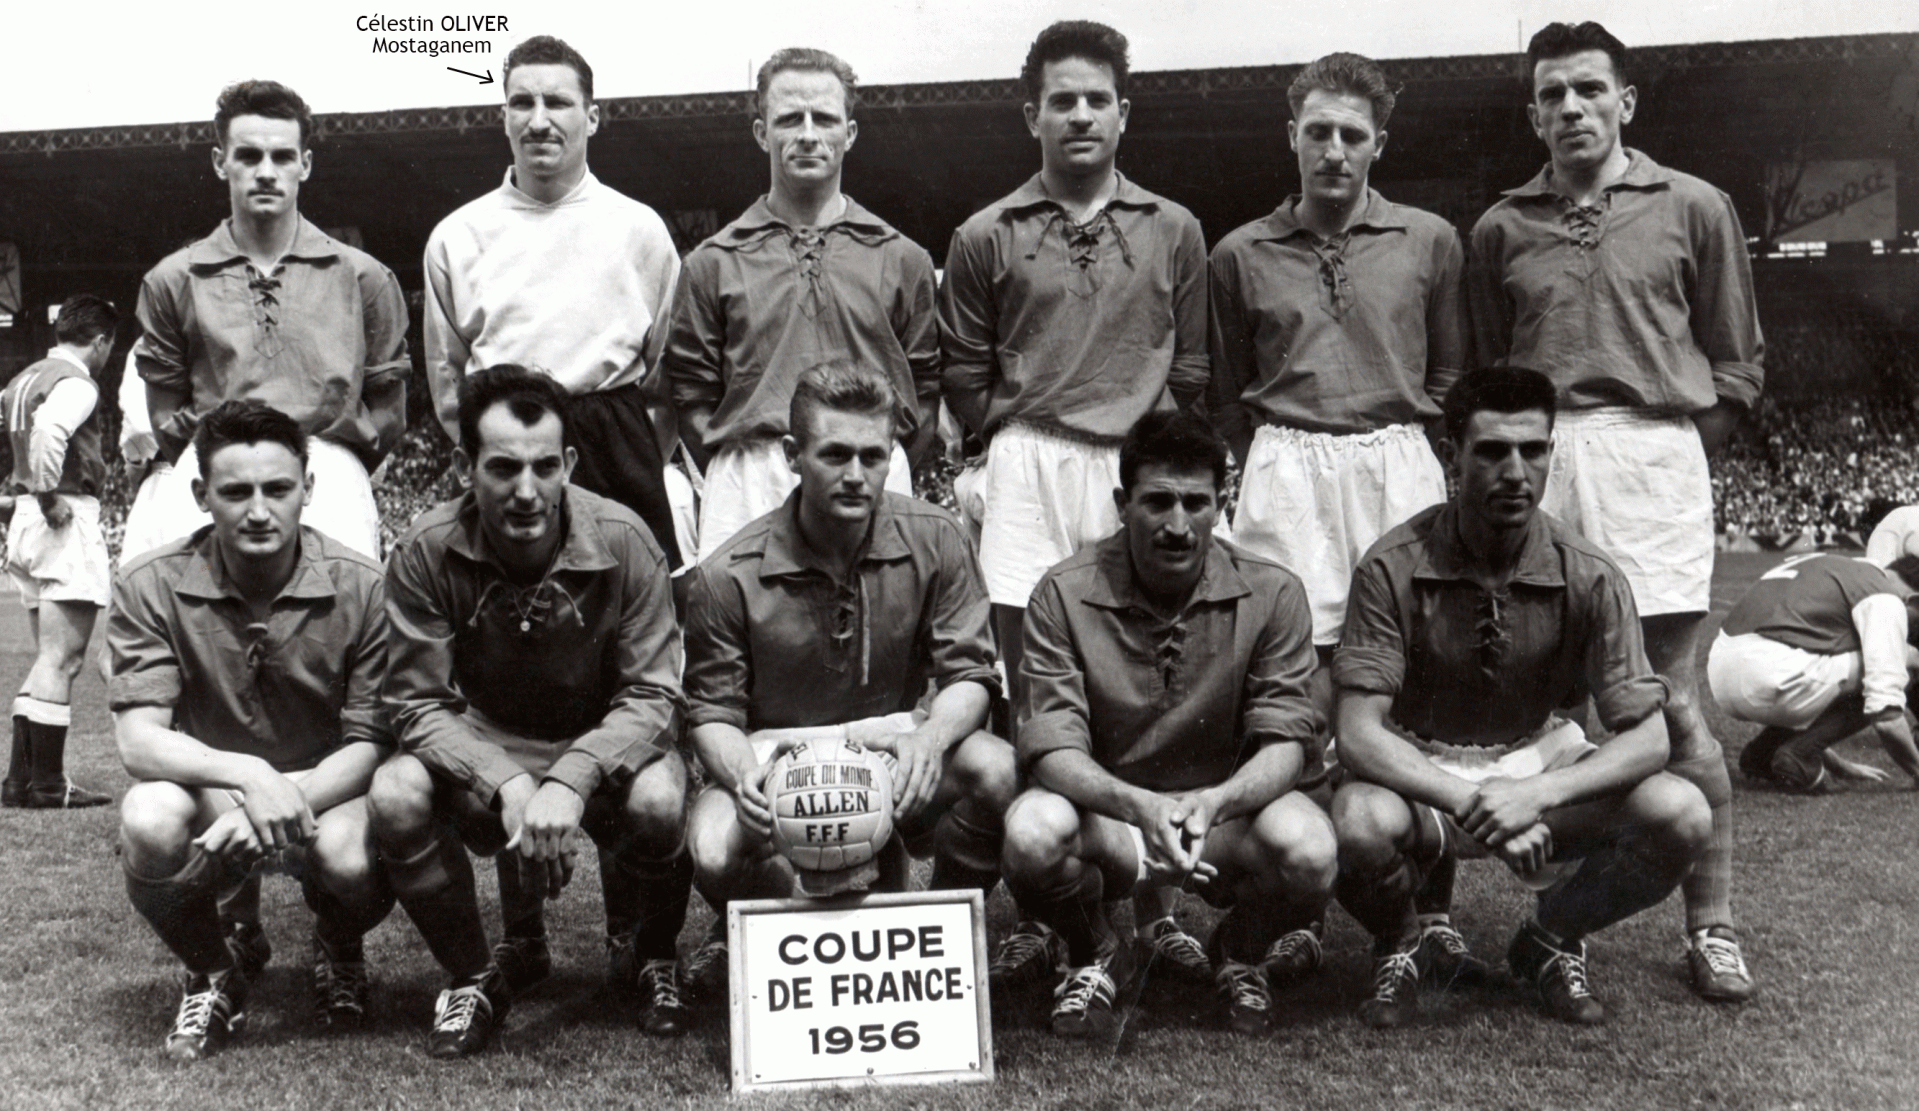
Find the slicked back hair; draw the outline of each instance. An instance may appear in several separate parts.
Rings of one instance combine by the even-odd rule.
[[[1590,50],[1605,52],[1611,61],[1616,83],[1622,88],[1629,84],[1627,66],[1627,47],[1596,20],[1576,24],[1557,22],[1548,24],[1537,32],[1529,42],[1526,53],[1526,82],[1530,91],[1538,63],[1545,60],[1563,58]]]
[[[200,474],[203,481],[210,480],[210,468],[214,455],[225,447],[238,444],[278,443],[288,448],[299,459],[303,475],[308,461],[307,438],[297,421],[283,412],[257,399],[236,399],[224,402],[203,417],[194,436]]]
[[[461,446],[470,464],[477,464],[482,448],[479,424],[484,414],[497,404],[505,403],[514,418],[529,427],[539,423],[548,412],[560,420],[564,443],[571,444],[570,423],[567,416],[567,395],[564,388],[549,376],[515,364],[497,364],[466,376],[460,384],[458,399],[458,422]]]
[[[524,65],[565,65],[573,69],[578,77],[584,99],[589,103],[593,100],[593,80],[591,67],[579,52],[563,40],[549,35],[538,35],[521,42],[510,51],[503,65],[502,78],[502,95],[508,77],[515,68]]]
[[[1444,419],[1447,436],[1457,445],[1463,445],[1463,437],[1473,415],[1483,410],[1509,414],[1531,411],[1544,411],[1550,429],[1556,418],[1556,390],[1549,378],[1538,371],[1521,367],[1499,366],[1473,370],[1458,378],[1448,393],[1444,407]]]
[[[1141,418],[1130,431],[1120,447],[1119,466],[1121,488],[1130,494],[1141,468],[1152,464],[1179,470],[1208,470],[1212,472],[1216,491],[1224,488],[1227,471],[1227,447],[1209,423],[1195,415],[1181,410],[1156,410]]]
[[[1031,103],[1038,103],[1042,95],[1045,64],[1072,58],[1079,58],[1106,65],[1112,72],[1116,94],[1124,99],[1129,72],[1128,42],[1124,35],[1106,24],[1083,20],[1068,20],[1054,23],[1043,30],[1030,46],[1020,75]]]
[[[314,135],[312,116],[307,104],[294,90],[276,81],[266,80],[247,80],[225,87],[218,97],[214,122],[217,137],[222,149],[227,145],[231,121],[236,117],[250,115],[267,118],[295,120],[298,126],[300,150],[309,150]]]
[[[789,434],[804,447],[813,433],[812,414],[825,410],[888,418],[892,433],[896,437],[899,427],[899,403],[889,382],[878,372],[863,366],[841,363],[824,363],[810,368],[802,374],[795,388],[789,411]]]
[[[858,79],[850,65],[832,53],[815,48],[789,47],[775,52],[758,70],[756,81],[756,118],[765,118],[766,100],[773,78],[780,73],[789,71],[830,73],[839,81],[844,91],[844,119],[852,120],[857,102]]]
[[[102,335],[112,336],[116,333],[120,315],[112,302],[93,294],[78,294],[67,299],[61,304],[55,323],[56,340],[60,343],[81,346],[89,344]]]
[[[1337,52],[1318,58],[1302,70],[1289,85],[1287,96],[1293,119],[1298,120],[1308,95],[1315,90],[1361,97],[1370,102],[1375,130],[1384,130],[1396,104],[1396,95],[1378,64],[1370,58],[1350,52]]]

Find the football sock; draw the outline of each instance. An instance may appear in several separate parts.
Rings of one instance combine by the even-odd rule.
[[[982,820],[969,800],[962,800],[941,817],[934,830],[935,858],[930,887],[936,890],[976,888],[989,893],[999,880],[999,860],[1003,831],[997,819]]]
[[[1697,855],[1666,843],[1647,829],[1632,829],[1587,856],[1576,872],[1539,896],[1537,922],[1545,931],[1566,939],[1579,939],[1660,903],[1677,887]]]
[[[1447,923],[1452,902],[1457,871],[1457,859],[1450,854],[1443,854],[1428,867],[1413,898],[1423,926],[1428,917],[1436,918],[1442,923]]]
[[[1069,963],[1075,968],[1095,963],[1100,940],[1110,935],[1111,926],[1102,906],[1103,877],[1099,869],[1070,856],[1055,871],[1053,876],[1040,878],[1037,883],[1023,884],[1017,893],[1020,906],[1029,909],[1035,919],[1052,927],[1066,943]]]
[[[31,782],[34,786],[65,788],[64,752],[71,715],[70,705],[21,696],[14,703],[16,714],[25,717]]]
[[[456,979],[475,979],[487,971],[492,962],[479,910],[472,869],[464,847],[456,840],[435,838],[412,858],[400,858],[382,853],[392,891],[437,961]]]
[[[324,889],[310,878],[303,885],[304,899],[315,914],[315,935],[333,960],[349,962],[362,960],[362,938],[387,916],[395,902],[392,892],[382,884],[373,892],[371,899],[349,901]]]
[[[1136,923],[1135,934],[1138,939],[1150,941],[1155,937],[1157,927],[1160,922],[1172,922],[1178,929],[1176,918],[1172,915],[1165,915],[1155,919]]]
[[[624,936],[630,932],[634,939],[635,953],[641,959],[673,959],[677,952],[677,940],[684,927],[693,878],[692,856],[681,846],[669,858],[648,860],[633,858],[631,849],[616,851],[603,848],[599,854],[608,936]]]
[[[1682,884],[1688,931],[1695,931],[1716,926],[1731,928],[1735,923],[1731,903],[1733,846],[1734,842],[1732,792],[1730,777],[1722,753],[1716,751],[1711,756],[1672,763],[1668,770],[1696,786],[1704,795],[1711,808],[1712,829],[1710,843]]]
[[[31,752],[27,718],[20,712],[17,698],[12,719],[13,724],[12,743],[9,766],[5,779],[7,783],[23,786],[30,782],[32,775]]]
[[[217,892],[224,869],[217,859],[195,847],[185,864],[173,875],[162,877],[143,876],[125,867],[126,884],[131,905],[150,924],[161,941],[194,974],[212,974],[232,966],[232,956],[223,938],[217,907]]]
[[[532,890],[526,882],[517,856],[512,852],[502,851],[494,858],[499,887],[502,919],[505,937],[522,939],[541,938],[545,936],[544,915],[544,893]]]

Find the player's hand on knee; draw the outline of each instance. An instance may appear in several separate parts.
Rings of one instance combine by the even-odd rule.
[[[571,878],[576,852],[575,845],[585,804],[584,799],[568,785],[549,780],[539,787],[525,806],[519,827],[505,848],[519,852],[523,866],[529,865],[537,887],[543,873],[547,898],[556,897]]]
[[[1552,854],[1552,839],[1550,830],[1542,821],[1506,840],[1495,850],[1499,857],[1520,877],[1530,877],[1550,862]]]
[[[872,738],[865,744],[868,749],[892,754],[896,760],[895,783],[895,817],[911,818],[932,801],[940,780],[944,750],[933,736],[923,727],[910,733],[888,735]]]
[[[264,773],[242,787],[244,811],[266,853],[277,852],[291,845],[304,845],[312,839],[316,828],[315,818],[303,792],[288,778],[268,768]]]
[[[1483,782],[1455,816],[1466,831],[1488,848],[1497,849],[1508,840],[1540,822],[1547,807],[1534,779],[1513,779],[1498,777]]]
[[[779,756],[775,755],[740,779],[734,794],[736,814],[743,829],[771,846],[773,816],[771,806],[766,796],[764,784]]]
[[[250,867],[265,855],[265,851],[252,823],[244,809],[236,807],[215,819],[193,842],[196,847],[223,862]]]

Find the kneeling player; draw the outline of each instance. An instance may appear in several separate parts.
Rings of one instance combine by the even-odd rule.
[[[712,783],[695,804],[689,840],[701,892],[723,917],[689,961],[688,979],[708,992],[726,983],[724,907],[730,899],[789,896],[794,870],[773,848],[765,776],[782,744],[815,727],[844,726],[852,740],[895,756],[895,814],[901,838],[930,834],[935,851],[934,888],[990,887],[997,881],[1002,817],[1016,790],[1016,767],[1011,744],[983,731],[991,699],[999,687],[989,625],[990,605],[964,533],[954,517],[934,505],[884,490],[898,421],[896,394],[883,376],[862,368],[827,366],[806,371],[795,388],[784,451],[800,483],[782,507],[752,522],[700,566],[691,594],[686,682],[692,740]]]
[[[1841,555],[1823,554],[1793,558],[1764,575],[1729,612],[1709,655],[1708,678],[1718,704],[1734,717],[1766,726],[1747,744],[1740,758],[1741,771],[1751,779],[1772,780],[1789,789],[1813,793],[1827,789],[1831,778],[1877,781],[1885,777],[1880,770],[1841,759],[1831,747],[1870,726],[1894,763],[1919,783],[1919,754],[1905,716],[1907,686],[1912,670],[1919,667],[1919,652],[1909,646],[1914,608],[1919,602],[1919,555],[1899,555],[1889,566]]]
[[[361,939],[393,905],[370,837],[364,793],[391,741],[380,697],[388,644],[380,567],[299,521],[309,491],[305,438],[294,420],[256,400],[219,405],[203,420],[194,439],[202,477],[193,481],[194,497],[215,523],[187,539],[164,545],[123,568],[116,582],[108,634],[112,663],[109,693],[122,760],[137,780],[122,802],[123,861],[131,903],[188,969],[190,979],[165,1048],[175,1059],[194,1060],[213,1052],[242,1028],[249,983],[267,962],[270,948],[257,922],[222,922],[218,900],[258,870],[279,864],[298,877],[316,917],[312,965],[315,1019],[322,1025],[358,1024],[365,1019],[368,984]]]
[[[567,395],[550,377],[506,364],[474,373],[461,382],[456,466],[466,473],[468,492],[424,514],[393,550],[386,579],[394,645],[387,686],[402,751],[379,770],[368,799],[396,896],[454,983],[440,997],[427,1051],[434,1057],[462,1057],[484,1048],[518,990],[550,970],[539,900],[556,897],[571,877],[581,833],[599,846],[610,981],[639,996],[641,1027],[654,1036],[684,1033],[688,1015],[680,999],[675,948],[691,879],[684,852],[686,768],[677,750],[680,653],[664,556],[642,519],[619,504],[567,484],[576,455],[567,442]],[[489,954],[466,848],[484,855],[511,852],[518,867],[501,871],[532,895],[532,908],[507,906],[510,940]],[[531,921],[515,945],[513,923]],[[503,883],[502,904],[515,899]]]
[[[1101,899],[1158,880],[1193,884],[1213,904],[1230,907],[1207,946],[1233,1029],[1251,1033],[1267,1027],[1274,992],[1318,967],[1321,949],[1313,929],[1331,895],[1337,861],[1332,826],[1319,808],[1292,788],[1323,727],[1306,689],[1316,662],[1306,593],[1290,571],[1212,538],[1227,450],[1202,420],[1162,411],[1141,420],[1119,450],[1121,531],[1050,569],[1026,609],[1018,750],[1034,785],[1018,797],[1007,814],[1003,866],[1008,883],[1026,906],[1064,939],[1071,969],[1054,994],[1053,1030],[1068,1037],[1104,1033],[1114,1024],[1114,998],[1134,962],[1102,913]]]
[[[1500,367],[1463,376],[1447,396],[1444,454],[1458,484],[1452,501],[1420,513],[1379,539],[1355,571],[1343,640],[1335,658],[1340,760],[1354,777],[1335,794],[1333,812],[1340,843],[1340,901],[1374,937],[1375,993],[1359,1010],[1368,1026],[1398,1026],[1414,1017],[1421,966],[1414,893],[1427,871],[1452,855],[1493,853],[1540,892],[1536,917],[1518,932],[1507,955],[1515,977],[1537,986],[1548,1014],[1567,1022],[1599,1023],[1605,1011],[1587,987],[1583,937],[1658,903],[1674,889],[1706,848],[1711,829],[1708,806],[1697,788],[1663,771],[1669,753],[1661,710],[1668,690],[1647,663],[1630,590],[1611,558],[1536,507],[1550,461],[1555,392],[1544,375]],[[1611,739],[1596,748],[1576,725],[1552,715],[1590,693]]]

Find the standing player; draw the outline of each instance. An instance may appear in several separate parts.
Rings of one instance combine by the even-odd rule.
[[[1018,754],[1031,785],[1006,812],[1003,865],[1008,884],[1065,942],[1070,971],[1056,990],[1052,1029],[1065,1036],[1103,1035],[1115,1023],[1114,998],[1132,966],[1131,950],[1112,936],[1100,899],[1150,882],[1194,883],[1209,901],[1228,908],[1208,946],[1233,1029],[1254,1034],[1268,1025],[1273,993],[1317,968],[1321,950],[1309,927],[1319,920],[1332,893],[1337,855],[1330,822],[1313,802],[1292,789],[1309,754],[1320,742],[1323,720],[1306,692],[1314,660],[1306,594],[1290,571],[1212,539],[1227,450],[1199,417],[1155,412],[1141,419],[1120,449],[1119,532],[1047,571],[1026,611]]]
[[[1899,555],[1886,567],[1871,560],[1831,554],[1796,557],[1767,572],[1729,612],[1709,653],[1708,678],[1716,700],[1731,716],[1766,726],[1741,752],[1740,768],[1749,778],[1774,781],[1793,790],[1814,794],[1829,788],[1829,778],[1882,781],[1884,772],[1841,759],[1831,747],[1869,727],[1893,761],[1919,784],[1919,756],[1905,712],[1911,671],[1919,669],[1919,650],[1910,647],[1912,609],[1919,604],[1919,555]]]
[[[370,796],[374,825],[395,893],[454,984],[441,994],[427,1050],[432,1057],[460,1057],[483,1049],[511,1003],[516,984],[488,950],[467,852],[514,854],[517,874],[538,897],[555,898],[570,879],[582,834],[597,844],[606,916],[609,977],[617,989],[638,994],[642,1028],[654,1035],[682,1034],[689,1018],[679,995],[675,942],[684,918],[691,877],[684,850],[686,770],[678,751],[680,651],[664,557],[640,518],[615,503],[567,483],[576,458],[568,434],[566,393],[552,378],[509,364],[468,375],[461,386],[459,467],[469,490],[423,515],[394,549],[387,576],[393,651],[386,688],[402,751],[378,771]],[[549,965],[542,924],[537,949],[540,976]]]
[[[675,399],[706,471],[698,540],[702,562],[752,520],[780,506],[797,482],[783,450],[789,404],[800,373],[821,363],[840,362],[882,369],[900,408],[899,435],[920,461],[936,432],[940,380],[934,268],[929,253],[841,192],[843,161],[857,137],[855,74],[844,61],[822,50],[791,48],[776,52],[758,72],[759,113],[751,130],[770,161],[771,189],[742,215],[687,256],[665,360]],[[892,491],[912,494],[908,452],[900,450],[888,472]]]
[[[1242,483],[1233,525],[1235,542],[1294,571],[1307,587],[1320,666],[1314,677],[1314,697],[1331,713],[1330,663],[1341,632],[1352,567],[1384,531],[1446,496],[1444,473],[1427,440],[1445,392],[1464,365],[1467,328],[1460,284],[1465,257],[1455,230],[1438,216],[1390,202],[1369,186],[1369,170],[1384,153],[1395,94],[1376,62],[1355,54],[1337,52],[1307,65],[1289,86],[1288,142],[1297,158],[1301,189],[1270,215],[1236,230],[1216,245],[1210,263],[1212,395],[1215,424],[1241,463]],[[1442,867],[1433,874],[1432,912],[1424,916],[1432,956],[1464,961],[1467,949],[1446,915],[1452,874]]]
[[[197,423],[195,494],[214,525],[129,563],[117,578],[108,632],[111,667],[109,697],[122,759],[136,780],[122,804],[122,858],[130,901],[190,974],[166,1047],[169,1056],[190,1061],[211,1054],[243,1029],[248,990],[272,951],[257,922],[222,921],[221,894],[272,866],[298,876],[315,917],[311,964],[314,1019],[321,1026],[360,1025],[366,1018],[369,985],[361,939],[393,905],[369,831],[364,793],[392,740],[379,691],[386,671],[387,627],[380,567],[300,521],[312,487],[299,423],[256,400],[225,402]]]
[[[191,496],[193,431],[201,415],[226,400],[255,397],[293,417],[309,435],[314,492],[304,522],[373,559],[379,556],[378,516],[368,475],[398,442],[405,424],[407,314],[395,275],[371,256],[326,236],[298,212],[299,190],[313,170],[312,117],[300,95],[274,81],[246,81],[226,88],[218,99],[213,169],[228,186],[231,217],[209,236],[169,256],[145,276],[136,310],[143,332],[136,366],[147,385],[152,426],[168,469],[155,469],[155,489],[135,502],[141,514],[127,526],[128,537],[181,538],[208,521]]]
[[[980,557],[1006,671],[1018,687],[1022,611],[1048,567],[1111,533],[1118,522],[1109,492],[1117,485],[1118,444],[1144,413],[1197,400],[1207,384],[1205,247],[1199,223],[1187,209],[1141,188],[1115,170],[1115,160],[1129,111],[1127,40],[1111,27],[1083,20],[1053,23],[1034,40],[1022,70],[1027,128],[1040,144],[1042,170],[1021,187],[968,219],[952,236],[941,294],[945,398],[955,415],[989,442],[984,463],[955,483],[962,511],[978,533]]]
[[[680,476],[664,463],[677,436],[657,366],[680,262],[665,224],[651,208],[602,184],[587,167],[588,142],[600,123],[590,65],[571,45],[551,36],[534,36],[511,50],[504,65],[504,126],[514,159],[500,187],[457,209],[432,231],[424,256],[426,369],[439,419],[452,442],[459,443],[459,385],[467,375],[494,364],[518,364],[552,376],[569,397],[567,419],[577,460],[571,482],[632,509],[646,523],[674,569],[683,565],[668,482]],[[510,854],[497,861],[505,932],[499,956],[517,992],[544,978],[549,967],[541,915],[542,893],[523,882]]]
[[[35,660],[14,703],[12,745],[0,806],[47,809],[105,806],[111,796],[77,786],[67,778],[64,761],[73,680],[80,671],[99,610],[109,600],[109,554],[100,525],[98,496],[106,478],[95,411],[100,397],[95,379],[111,356],[119,315],[109,301],[84,293],[62,303],[55,325],[56,344],[44,359],[21,370],[0,395],[0,418],[7,431],[13,461],[8,490],[15,510],[7,532],[6,569],[20,592],[36,647]]]
[[[1760,391],[1762,346],[1745,238],[1728,197],[1704,181],[1659,165],[1620,141],[1638,103],[1621,43],[1597,23],[1547,25],[1528,44],[1533,96],[1527,113],[1552,160],[1538,176],[1491,207],[1471,231],[1467,287],[1477,365],[1529,365],[1549,375],[1560,393],[1554,459],[1542,506],[1617,559],[1632,586],[1652,667],[1672,685],[1665,711],[1674,773],[1701,788],[1714,809],[1713,847],[1685,884],[1689,963],[1695,992],[1711,1001],[1742,1001],[1754,991],[1734,927],[1730,898],[1732,840],[1731,787],[1720,745],[1710,732],[1698,698],[1697,637],[1709,607],[1714,542],[1707,456],[1717,450]]]
[[[699,888],[722,917],[687,968],[689,980],[708,990],[725,983],[724,906],[732,898],[787,897],[793,889],[793,869],[773,848],[765,779],[787,731],[839,726],[863,746],[896,756],[896,837],[930,836],[936,853],[932,887],[991,887],[998,878],[1002,817],[1017,788],[1013,747],[984,731],[990,701],[999,689],[985,594],[963,529],[944,509],[884,490],[897,440],[899,398],[889,377],[871,369],[828,366],[808,371],[794,386],[784,450],[800,485],[784,505],[752,522],[702,565],[695,580],[688,632],[686,686],[692,742],[708,772],[709,786],[695,806],[689,837]]]
[[[587,167],[588,144],[601,122],[589,64],[571,45],[550,36],[535,36],[513,48],[503,66],[504,126],[514,159],[500,187],[466,204],[441,221],[429,238],[424,257],[426,370],[437,414],[450,439],[459,444],[459,384],[466,375],[495,364],[519,364],[552,376],[569,396],[567,418],[578,460],[572,481],[640,514],[675,569],[682,564],[664,462],[676,437],[663,379],[653,373],[666,335],[666,316],[680,264],[668,229],[653,209],[602,184]]]
[[[1335,659],[1340,761],[1352,776],[1334,796],[1333,813],[1339,840],[1341,904],[1374,936],[1374,994],[1360,1008],[1361,1021],[1377,1027],[1401,1026],[1416,1014],[1421,934],[1413,898],[1428,868],[1457,854],[1496,855],[1539,893],[1536,915],[1516,934],[1507,956],[1514,977],[1537,988],[1548,1015],[1569,1023],[1600,1023],[1605,1009],[1589,990],[1583,938],[1662,901],[1703,854],[1710,836],[1709,807],[1694,786],[1661,771],[1669,756],[1661,710],[1668,688],[1647,663],[1629,587],[1616,565],[1599,549],[1535,507],[1553,457],[1554,385],[1537,371],[1497,367],[1462,376],[1447,396],[1445,451],[1458,485],[1453,501],[1421,513],[1382,537],[1355,570],[1343,639]],[[1598,747],[1555,712],[1590,694],[1611,738]]]

